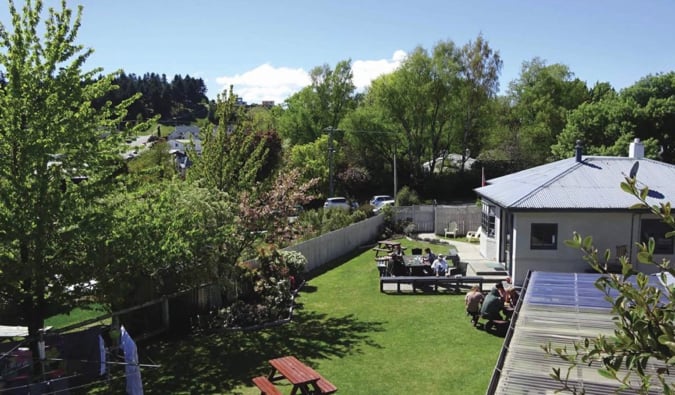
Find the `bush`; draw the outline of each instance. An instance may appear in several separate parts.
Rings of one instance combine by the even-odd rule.
[[[404,186],[397,194],[397,204],[400,206],[405,206],[416,205],[420,204],[421,200],[416,191],[412,190],[408,186]]]
[[[245,327],[277,321],[288,317],[292,301],[292,288],[296,285],[303,273],[307,262],[306,258],[299,252],[273,249],[261,249],[254,265],[246,264],[239,265],[239,269],[242,271],[240,289],[245,290],[235,302],[220,313],[226,327]]]

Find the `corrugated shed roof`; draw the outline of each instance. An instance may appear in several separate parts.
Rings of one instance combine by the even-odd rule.
[[[609,157],[589,156],[579,162],[571,158],[539,166],[501,177],[489,180],[487,186],[475,189],[476,193],[504,207],[515,209],[626,209],[637,202],[635,198],[620,189],[620,183],[624,181],[635,162],[639,162],[637,177],[638,182],[653,191],[648,199],[651,204],[668,201],[675,197],[675,166],[670,164],[649,159],[637,159],[625,157]]]
[[[503,361],[495,371],[496,385],[492,394],[551,394],[562,385],[549,376],[554,368],[559,368],[563,377],[567,372],[568,365],[559,358],[547,355],[540,347],[551,343],[553,347],[566,347],[569,352],[574,352],[573,342],[589,338],[594,338],[600,334],[612,335],[615,328],[609,304],[603,298],[603,293],[593,285],[600,274],[533,272],[527,282],[512,332],[505,343]],[[598,365],[587,366],[582,362],[570,377],[570,383],[578,388],[583,388],[587,394],[604,394],[613,393],[620,387],[616,381],[598,375]],[[649,363],[646,370],[655,373],[656,366]],[[653,393],[659,393],[659,385],[654,382]],[[653,276],[651,284],[658,286],[658,280]],[[636,391],[622,391],[628,395]],[[675,382],[671,377],[669,383]]]

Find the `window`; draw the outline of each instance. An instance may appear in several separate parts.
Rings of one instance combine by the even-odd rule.
[[[557,249],[557,236],[558,228],[557,224],[551,224],[533,223],[531,226],[531,249]]]
[[[668,254],[672,255],[674,251],[673,240],[674,239],[665,237],[666,233],[673,230],[669,226],[663,223],[658,219],[643,219],[641,222],[641,242],[648,243],[649,238],[653,238],[655,242],[655,247],[654,254]]]
[[[494,238],[495,236],[495,206],[483,203],[482,208],[481,226],[487,237]]]

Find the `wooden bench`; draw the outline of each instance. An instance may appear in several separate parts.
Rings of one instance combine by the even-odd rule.
[[[255,386],[261,391],[261,395],[282,395],[282,393],[267,377],[263,376],[259,376],[252,379]]]
[[[494,283],[501,282],[503,278],[488,279],[478,276],[419,276],[390,276],[386,277],[380,277],[380,292],[384,292],[384,284],[397,284],[397,293],[401,293],[401,284],[411,284],[413,288],[413,292],[422,285],[433,285],[436,292],[439,285],[446,288],[454,287],[455,292],[459,292],[461,287],[472,285],[477,285],[482,289],[484,283]]]
[[[484,277],[464,276],[398,276],[391,276],[389,277],[380,277],[380,291],[384,293],[384,284],[390,284],[395,283],[397,286],[397,293],[401,292],[400,284],[411,284],[414,291],[422,285],[433,285],[436,292],[439,285],[446,287],[454,286],[456,292],[459,292],[459,287],[468,284],[478,285],[482,288]]]
[[[323,377],[321,377],[316,383],[316,385],[321,393],[322,394],[332,394],[338,391],[337,387]]]

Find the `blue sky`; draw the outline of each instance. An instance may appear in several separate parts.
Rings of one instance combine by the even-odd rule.
[[[280,102],[309,83],[307,72],[316,66],[327,64],[333,67],[340,60],[351,59],[356,85],[362,89],[373,78],[394,69],[403,57],[418,45],[430,50],[438,41],[452,40],[461,47],[482,33],[493,49],[499,51],[503,62],[500,84],[502,94],[508,87],[508,83],[519,76],[522,63],[539,56],[549,64],[565,63],[576,76],[591,85],[598,81],[606,81],[618,90],[630,86],[645,75],[675,70],[675,2],[670,0],[627,1],[623,0],[512,1],[352,0],[331,1],[311,0],[268,1],[264,0],[162,0],[68,0],[69,7],[84,5],[83,24],[77,41],[96,50],[86,65],[91,68],[101,66],[107,73],[122,68],[128,73],[142,74],[150,71],[171,77],[176,74],[203,78],[206,83],[209,97],[213,98],[232,83],[236,93],[252,104],[268,99]],[[1,5],[0,21],[7,26],[7,5]],[[59,1],[45,0],[46,6],[58,5]]]

